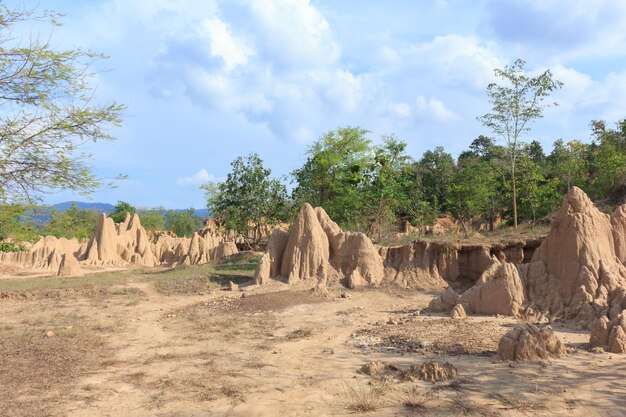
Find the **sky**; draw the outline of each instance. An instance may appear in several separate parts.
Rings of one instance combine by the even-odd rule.
[[[304,163],[307,146],[327,132],[342,126],[359,126],[369,131],[369,138],[376,144],[384,134],[393,134],[408,143],[408,153],[417,160],[426,150],[441,146],[457,157],[479,134],[491,135],[475,118],[491,110],[485,88],[494,78],[493,71],[521,58],[526,61],[529,74],[538,74],[549,69],[565,86],[551,97],[560,104],[546,110],[524,141],[539,140],[548,152],[556,139],[590,141],[589,121],[602,118],[611,126],[626,116],[626,0],[233,0],[92,0],[88,1],[50,0],[31,2],[65,14],[64,25],[51,31],[51,44],[59,48],[82,47],[110,56],[93,64],[95,100],[104,103],[112,100],[127,105],[123,126],[111,132],[118,140],[90,145],[92,167],[99,176],[111,177],[121,172],[129,177],[115,188],[98,191],[90,197],[93,201],[114,203],[121,199],[139,207],[163,206],[167,208],[205,207],[205,200],[198,184],[225,178],[235,157],[257,152],[275,177],[285,176]],[[67,191],[44,196],[46,203],[87,199]],[[41,34],[48,37],[50,30],[43,28]]]

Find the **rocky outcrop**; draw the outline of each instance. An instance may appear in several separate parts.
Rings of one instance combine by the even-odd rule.
[[[561,357],[567,353],[562,343],[557,337],[550,326],[543,326],[539,327],[532,324],[521,324],[515,326],[512,330],[507,333],[500,339],[498,347],[498,355],[501,360],[511,361],[542,360]]]
[[[452,310],[455,306],[461,302],[461,297],[456,293],[452,287],[448,287],[445,292],[433,298],[429,304],[426,310],[433,312],[448,312]]]
[[[344,236],[342,236],[342,241],[337,254],[333,259],[333,264],[347,277],[347,287],[354,288],[366,286],[379,286],[382,282],[385,275],[383,260],[369,238],[364,233],[356,233],[344,232]]]
[[[522,277],[525,282],[528,299],[536,309],[547,315],[575,320],[582,327],[589,327],[597,318],[608,314],[610,319],[617,317],[626,306],[626,269],[615,252],[620,250],[624,233],[621,227],[625,211],[621,206],[612,217],[600,212],[582,190],[573,186],[560,210],[553,220],[549,234],[535,253],[531,262],[521,266]]]
[[[254,280],[255,284],[260,285],[268,283],[270,278],[274,278],[280,275],[282,263],[283,254],[285,250],[289,236],[288,233],[280,229],[274,229],[270,235],[266,248],[266,252],[260,260],[255,271]]]
[[[493,315],[497,314],[514,316],[518,314],[525,302],[523,283],[519,275],[517,267],[513,264],[509,263],[496,261],[482,274],[480,279],[474,286],[463,293],[461,297],[461,303],[468,307],[469,313]]]
[[[17,252],[0,252],[0,263],[4,264],[13,265],[28,269],[57,273],[63,257],[65,255],[73,256],[80,251],[81,246],[77,239],[73,239],[57,238],[53,236],[43,237],[32,246],[29,251]]]
[[[454,319],[459,319],[467,317],[467,315],[464,308],[462,304],[458,304],[451,310],[450,315],[450,317]]]
[[[626,203],[616,209],[611,216],[611,222],[613,237],[615,251],[618,261],[625,265],[626,265]]]
[[[238,253],[238,249],[233,241],[207,227],[202,229],[191,238],[178,238],[166,233],[159,234],[156,243],[152,243],[146,231],[141,225],[139,215],[127,215],[124,221],[117,225],[104,214],[101,214],[93,237],[83,244],[74,239],[57,238],[49,236],[40,239],[29,251],[0,253],[0,263],[19,266],[20,268],[53,273],[65,276],[81,275],[83,271],[80,265],[107,266],[123,267],[132,266],[152,267],[163,264],[173,266],[180,264],[192,265],[206,263],[211,260],[220,259]]]
[[[610,321],[606,316],[604,316],[597,320],[593,326],[590,338],[590,343],[591,347],[598,347],[602,348],[606,351],[613,353],[626,353],[626,310]]]
[[[282,258],[281,267],[281,275],[285,277],[291,283],[316,277],[324,277],[329,273],[330,269],[329,259],[330,257],[330,245],[326,234],[319,221],[315,211],[312,206],[308,204],[304,204],[301,208],[297,217],[290,229],[289,236]]]
[[[59,276],[82,276],[83,274],[82,270],[79,263],[76,258],[76,257],[71,254],[65,254],[61,256],[61,260],[57,274]]]

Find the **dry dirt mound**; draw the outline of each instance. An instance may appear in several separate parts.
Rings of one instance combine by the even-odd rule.
[[[451,364],[447,362],[444,363],[435,361],[430,361],[425,363],[420,367],[419,374],[419,379],[429,382],[436,383],[456,379],[458,376],[458,369]]]
[[[554,333],[550,326],[543,326],[539,327],[532,324],[521,324],[516,326],[501,338],[498,347],[498,355],[503,360],[512,360],[519,361],[557,358],[566,354],[564,346]]]

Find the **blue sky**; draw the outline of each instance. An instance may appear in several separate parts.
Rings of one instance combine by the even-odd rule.
[[[489,134],[475,118],[490,109],[484,89],[493,78],[493,69],[523,57],[531,74],[550,68],[565,87],[554,96],[561,106],[548,109],[526,140],[539,139],[548,150],[556,138],[589,140],[589,121],[601,118],[612,124],[626,116],[626,1],[620,0],[399,0],[395,1],[349,0],[95,0],[89,1],[47,0],[44,7],[65,13],[64,26],[53,30],[52,43],[60,48],[79,46],[107,54],[110,58],[95,65],[96,98],[104,102],[113,99],[129,106],[124,126],[114,131],[117,142],[92,145],[94,170],[103,177],[123,173],[130,177],[115,189],[94,193],[91,200],[109,202],[124,200],[138,206],[204,207],[204,198],[197,184],[208,180],[225,178],[234,157],[256,151],[276,176],[285,175],[302,164],[307,146],[327,131],[347,124],[368,129],[373,142],[392,132],[407,142],[410,154],[417,160],[423,152],[440,145],[456,156],[479,134]],[[44,197],[48,203],[85,198],[63,192]]]

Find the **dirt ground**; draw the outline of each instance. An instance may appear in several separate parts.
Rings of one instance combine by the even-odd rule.
[[[495,358],[498,340],[516,321],[510,318],[478,317],[456,320],[422,312],[434,294],[391,288],[360,291],[333,288],[328,298],[310,292],[311,283],[291,288],[279,283],[263,287],[245,286],[257,258],[244,256],[230,263],[168,271],[119,271],[73,279],[31,278],[24,282],[0,281],[0,416],[337,416],[366,414],[380,416],[626,416],[626,356],[587,352],[588,334],[555,328],[569,349],[568,357],[550,362],[502,363]],[[429,360],[447,361],[456,367],[460,375],[455,380],[434,384],[411,378],[411,369]],[[371,377],[359,371],[363,365],[373,361],[386,362],[388,371]],[[238,291],[226,290],[229,280],[241,284]]]

